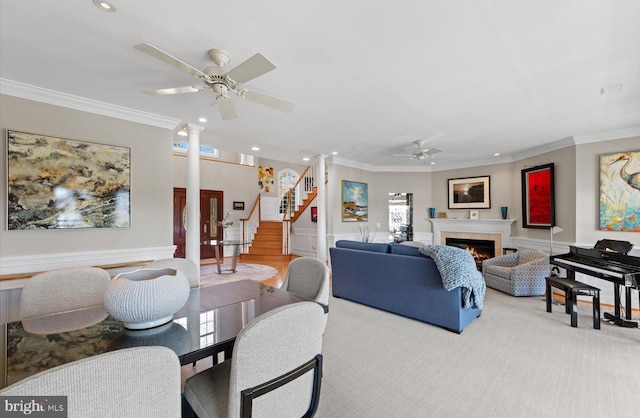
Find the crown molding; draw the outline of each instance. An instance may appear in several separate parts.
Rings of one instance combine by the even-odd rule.
[[[513,154],[513,161],[517,161],[532,157],[550,152],[556,151],[567,147],[575,145],[574,137],[570,136],[565,138],[546,144],[525,150],[521,152]]]
[[[582,144],[627,138],[631,137],[640,136],[640,126],[636,126],[632,127],[618,130],[610,131],[589,135],[580,135],[574,136],[575,144]]]
[[[0,93],[7,95],[63,107],[115,118],[173,130],[181,121],[177,119],[145,112],[77,96],[48,89],[27,84],[11,80],[0,78]]]

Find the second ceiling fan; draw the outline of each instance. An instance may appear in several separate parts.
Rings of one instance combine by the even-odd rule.
[[[256,78],[277,68],[262,55],[258,53],[226,72],[223,68],[230,60],[229,54],[221,49],[212,49],[207,52],[208,56],[217,65],[208,67],[201,71],[152,45],[148,44],[140,44],[133,47],[138,50],[188,73],[202,81],[204,85],[191,86],[142,91],[143,93],[153,95],[164,95],[199,92],[210,89],[216,94],[216,103],[223,119],[233,119],[237,117],[234,105],[229,94],[233,93],[237,96],[249,101],[260,104],[285,112],[289,112],[293,109],[294,104],[278,98],[243,88],[241,84]]]

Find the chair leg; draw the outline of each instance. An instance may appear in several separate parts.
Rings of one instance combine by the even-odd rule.
[[[572,290],[569,292],[571,295],[571,302],[570,307],[571,313],[570,311],[571,317],[571,326],[573,327],[577,327],[577,309],[578,311],[577,302],[577,291]]]
[[[600,329],[600,302],[599,291],[594,291],[593,298],[593,314],[594,328],[596,329]]]
[[[552,288],[550,284],[548,279],[547,278],[546,287],[546,311],[548,312],[552,312],[552,304],[551,300],[552,296]]]

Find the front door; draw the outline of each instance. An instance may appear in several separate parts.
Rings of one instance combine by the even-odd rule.
[[[212,240],[221,240],[223,231],[220,221],[222,221],[223,195],[223,191],[200,190],[200,220],[199,224],[200,238],[200,259],[215,258],[215,251],[214,246],[210,244]],[[185,249],[186,235],[186,230],[189,226],[186,221],[186,189],[182,188],[174,188],[173,229],[173,241],[176,246],[175,257],[185,258],[186,253]]]

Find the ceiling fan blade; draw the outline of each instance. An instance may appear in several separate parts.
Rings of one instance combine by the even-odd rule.
[[[412,154],[392,154],[393,157],[414,157],[414,155]]]
[[[216,100],[221,116],[225,120],[233,119],[237,118],[236,111],[235,113],[235,108],[231,99],[229,96],[219,96]]]
[[[186,72],[196,77],[201,78],[207,78],[206,74],[199,70],[182,61],[159,49],[149,44],[141,44],[133,46],[134,48],[151,56]]]
[[[259,53],[257,53],[228,72],[225,76],[233,81],[240,84],[249,81],[275,69],[276,67],[269,60]]]
[[[143,93],[153,95],[168,95],[186,93],[194,93],[203,91],[206,88],[203,86],[188,86],[184,87],[170,88],[165,89],[153,90],[147,90],[141,92]]]
[[[249,90],[246,90],[241,93],[241,97],[247,100],[285,112],[291,112],[295,105],[292,103],[275,97]]]
[[[430,156],[441,152],[444,150],[442,149],[436,148],[432,148],[427,151],[426,154]]]

